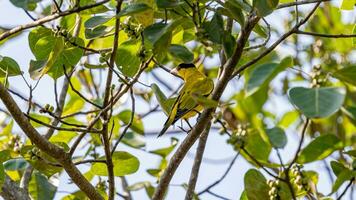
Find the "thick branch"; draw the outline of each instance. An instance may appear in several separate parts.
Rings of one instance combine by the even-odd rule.
[[[68,155],[63,149],[58,146],[51,143],[37,132],[29,122],[27,118],[20,109],[14,100],[10,95],[7,90],[1,82],[0,84],[0,98],[4,104],[11,114],[12,116],[19,126],[27,136],[38,148],[57,160],[64,168],[73,181],[90,199],[103,199],[99,193],[95,189],[85,178],[81,173],[75,166],[71,161],[70,157]]]
[[[159,200],[163,199],[166,192],[169,184],[176,170],[183,159],[191,147],[195,142],[201,134],[201,130],[205,130],[205,129],[212,118],[212,114],[215,110],[215,108],[211,108],[204,110],[195,126],[182,143],[177,150],[171,159],[165,171],[160,180],[152,199],[155,200]],[[246,24],[242,30],[238,38],[235,50],[233,55],[226,63],[223,67],[223,71],[221,76],[212,94],[212,99],[219,100],[232,74],[234,68],[240,59],[245,45],[251,32],[253,28],[257,23],[260,18],[253,16],[248,19]]]

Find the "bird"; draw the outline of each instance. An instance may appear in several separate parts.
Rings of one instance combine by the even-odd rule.
[[[214,82],[204,74],[199,71],[193,63],[181,63],[170,71],[172,74],[176,75],[181,78],[184,82],[183,86],[179,92],[178,96],[172,106],[172,108],[164,125],[163,129],[159,133],[158,137],[162,136],[167,130],[173,124],[180,119],[183,119],[188,122],[187,119],[191,118],[203,110],[203,106],[199,104],[194,100],[194,96],[203,96],[207,97],[213,91],[214,87]]]

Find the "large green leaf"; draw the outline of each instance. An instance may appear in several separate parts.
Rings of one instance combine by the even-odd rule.
[[[24,159],[20,158],[15,158],[17,159],[12,159],[7,161],[3,163],[5,170],[13,171],[17,171],[17,170],[21,171],[25,170],[28,165],[28,164]]]
[[[280,72],[284,70],[285,68],[290,67],[293,65],[293,61],[291,57],[285,57],[279,64],[275,63],[268,63],[260,65],[254,68],[250,75],[249,79],[248,79],[246,88],[247,94],[247,95],[251,95],[259,89],[264,85],[269,84],[274,77]]]
[[[259,131],[255,130],[252,130],[248,132],[248,136],[247,138],[245,147],[244,147],[248,153],[261,162],[264,162],[268,160],[270,152],[271,152],[271,145],[261,137],[261,133]],[[255,164],[249,157],[243,153],[241,154],[249,161],[254,164]]]
[[[268,198],[269,187],[266,182],[266,180],[262,173],[255,169],[250,169],[245,173],[244,180],[244,187],[248,200],[259,200],[266,199],[267,196]]]
[[[339,7],[343,10],[354,10],[354,6],[356,5],[356,1],[354,0],[342,0],[341,7]]]
[[[324,159],[336,150],[341,149],[343,148],[343,144],[341,140],[336,136],[332,134],[326,134],[320,136],[316,138],[305,147],[301,152],[298,158],[297,162],[300,163],[305,163],[312,162],[318,160]]]
[[[261,17],[267,16],[267,15],[271,14],[278,4],[279,0],[253,0],[253,7],[257,9],[257,14]]]
[[[119,17],[124,16],[131,15],[145,11],[149,9],[151,9],[151,7],[144,3],[133,3],[131,4],[130,4],[121,10],[120,12],[117,16]]]
[[[78,63],[84,52],[82,49],[67,42],[65,43],[63,37],[56,37],[50,29],[39,27],[30,32],[28,39],[29,39],[29,45],[32,52],[35,56],[36,60],[31,60],[30,65],[29,72],[32,78],[38,78],[44,74],[48,74],[54,79],[56,79],[63,75],[63,66],[65,66],[68,70],[75,66]],[[74,38],[75,45],[84,46],[84,41],[79,38]]]
[[[122,73],[127,76],[132,77],[135,75],[139,68],[141,63],[140,59],[137,55],[138,52],[140,47],[140,43],[138,42],[132,41],[129,41],[122,43],[117,50],[116,63],[117,66]]]
[[[85,29],[85,35],[86,39],[93,39],[98,38],[104,36],[105,36],[110,33],[113,29],[113,27],[109,27],[104,25],[100,25],[92,29]]]
[[[347,169],[344,165],[339,162],[335,161],[331,161],[330,164],[331,167],[333,172],[334,172],[335,176],[339,176],[339,175],[343,170]]]
[[[311,118],[321,118],[326,117],[336,112],[342,105],[344,101],[345,97],[345,91],[340,88],[331,87],[317,88],[312,88],[296,87],[288,90],[290,100],[306,117]]]
[[[342,81],[344,81],[351,84],[356,86],[356,78],[355,80],[356,74],[356,66],[349,66],[351,67],[346,67],[339,70],[333,73],[333,76],[337,78]]]
[[[171,55],[175,58],[179,59],[184,62],[186,63],[190,63],[192,62],[194,58],[194,54],[187,48],[184,46],[176,44],[173,44],[169,47],[169,51]]]
[[[123,176],[128,175],[134,173],[138,170],[140,164],[138,159],[130,153],[122,151],[118,151],[113,153],[112,158],[114,165],[114,175],[117,176]],[[96,163],[92,165],[91,170],[95,175],[104,176],[108,176],[107,169],[107,167],[105,163]],[[97,158],[100,160],[104,160],[106,156],[101,156],[103,157]]]
[[[284,148],[287,143],[287,138],[285,133],[283,129],[279,127],[273,127],[275,128],[267,129],[266,132],[273,147],[278,148]]]
[[[48,181],[47,177],[43,175],[36,171],[35,171],[32,176],[29,185],[29,192],[33,200],[49,200],[54,199],[55,194],[57,189],[58,188]]]
[[[0,56],[0,78],[8,76],[14,76],[21,75],[22,73],[19,66],[16,61],[9,57],[4,57]]]
[[[114,18],[111,16],[94,16],[90,18],[86,21],[85,20],[84,27],[87,28],[92,29],[105,23]]]
[[[356,177],[356,171],[352,171],[352,170],[345,168],[347,169],[345,169],[339,173],[339,174],[332,187],[332,189],[331,193],[333,193],[337,191],[343,183],[344,183],[349,180],[351,180],[351,179]]]
[[[140,134],[143,134],[144,132],[144,126],[142,121],[139,117],[139,116],[135,114],[130,128],[134,131]],[[118,114],[118,118],[126,124],[129,124],[131,118],[132,112],[131,110],[127,109],[122,111]]]
[[[10,0],[11,3],[17,7],[27,10],[31,11],[35,10],[36,6],[37,8],[37,3],[41,1],[42,0]]]
[[[211,41],[218,44],[222,44],[222,40],[224,35],[223,19],[221,15],[220,14],[216,12],[210,22],[204,24],[205,31],[206,31]]]
[[[166,9],[167,8],[173,8],[183,4],[185,2],[178,0],[156,0],[157,7],[160,8]]]

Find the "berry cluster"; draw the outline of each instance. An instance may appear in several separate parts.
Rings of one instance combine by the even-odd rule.
[[[247,125],[238,124],[236,131],[235,129],[233,133],[233,134],[228,141],[228,143],[233,144],[236,151],[244,147],[246,143],[246,141],[248,134]]]
[[[322,73],[321,66],[319,65],[315,65],[317,66],[314,66],[312,71],[311,74],[312,81],[311,86],[313,88],[318,88],[323,84],[326,82],[326,77],[322,77],[321,71]]]
[[[121,26],[124,31],[128,36],[129,38],[134,39],[138,39],[143,31],[144,27],[140,24],[136,25],[138,24],[133,23],[133,19],[131,17],[127,17],[125,21]]]
[[[30,155],[30,159],[34,161],[37,161],[40,157],[40,153],[41,153],[39,148],[35,147],[34,146],[31,150],[27,151],[27,154]]]
[[[40,109],[39,112],[42,113],[52,113],[54,111],[54,107],[48,104],[47,104],[43,107],[45,108]]]
[[[278,194],[279,188],[279,180],[267,180],[267,183],[270,189],[268,194],[269,196],[269,200],[276,200],[280,199]]]
[[[303,166],[302,165],[294,164],[291,168],[291,172],[294,178],[293,183],[298,187],[296,188],[300,191],[306,188],[307,187],[307,183],[306,181],[303,177],[302,171],[301,170]]]

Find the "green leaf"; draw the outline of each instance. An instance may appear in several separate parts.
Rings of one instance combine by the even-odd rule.
[[[299,163],[307,163],[326,158],[328,156],[336,150],[341,149],[343,148],[343,144],[341,140],[336,136],[331,134],[326,134],[320,136],[316,138],[305,147],[301,152],[299,157],[297,161]]]
[[[110,33],[113,29],[113,27],[103,26],[105,25],[100,25],[92,29],[85,29],[85,35],[86,39],[92,39],[101,37],[106,35]]]
[[[92,29],[97,27],[107,22],[112,19],[114,18],[111,16],[94,16],[85,21],[84,26],[84,27],[88,29]]]
[[[340,9],[345,10],[354,10],[354,5],[355,7],[356,1],[354,0],[342,0],[341,6]]]
[[[284,148],[287,143],[287,138],[285,133],[283,129],[279,127],[273,127],[275,128],[267,129],[266,132],[273,147],[278,148]]]
[[[245,173],[244,180],[244,187],[248,200],[259,200],[264,199],[269,196],[268,194],[269,190],[269,186],[267,185],[266,180],[262,173],[255,169],[250,169]]]
[[[149,9],[151,9],[151,7],[144,3],[133,3],[131,4],[130,4],[124,8],[118,13],[117,17],[125,16],[130,15],[131,15],[145,11]]]
[[[356,150],[351,150],[344,152],[346,154],[353,157],[356,157]]]
[[[150,151],[150,153],[152,153],[160,156],[164,158],[168,156],[174,149],[178,143],[178,139],[174,138],[171,138],[171,145],[168,147],[155,150]]]
[[[127,132],[122,140],[123,143],[131,147],[139,149],[145,147],[146,143],[145,144],[144,137],[142,135],[132,132]]]
[[[169,46],[169,51],[171,55],[175,58],[177,58],[186,63],[190,63],[192,62],[194,58],[194,54],[187,48],[184,46],[176,44],[171,44],[170,48]]]
[[[336,161],[331,161],[330,164],[333,171],[335,175],[335,176],[339,176],[340,173],[346,169],[347,169],[344,165]]]
[[[355,80],[356,74],[356,66],[349,66],[351,67],[346,67],[336,71],[336,72],[333,73],[333,76],[340,80],[351,84],[355,86],[356,86],[356,78]]]
[[[122,151],[117,151],[113,153],[112,157],[114,165],[114,175],[117,176],[123,176],[135,173],[139,168],[140,163],[138,159],[130,153]],[[107,172],[107,168],[105,163],[94,163],[91,168],[91,171],[95,174],[101,176],[108,176]],[[97,158],[100,160],[105,160],[105,156],[101,156],[103,157]]]
[[[167,115],[169,114],[176,99],[176,98],[167,99],[166,97],[160,89],[156,84],[151,84],[152,91],[154,92],[156,98],[164,113]]]
[[[274,9],[275,9],[279,2],[279,0],[253,0],[253,7],[257,9],[257,13],[260,17],[264,17],[272,13]]]
[[[160,8],[164,9],[167,8],[173,8],[183,4],[185,3],[179,0],[156,0],[157,7]]]
[[[347,181],[353,179],[351,178],[356,177],[356,172],[346,168],[347,169],[345,169],[339,173],[339,174],[332,187],[332,192],[330,193],[333,193],[337,191],[343,183]]]
[[[15,158],[17,159],[12,159],[7,161],[3,163],[3,165],[5,169],[5,170],[14,171],[18,171],[16,170],[23,171],[24,171],[28,165],[28,163],[22,158]]]
[[[264,85],[269,84],[274,77],[279,73],[285,69],[285,68],[290,67],[293,65],[293,61],[291,57],[285,57],[279,64],[275,63],[268,63],[260,65],[253,69],[249,78],[246,89],[247,93],[248,96],[254,93]]]
[[[356,24],[355,24],[352,31],[352,34],[356,35]],[[352,40],[353,46],[356,46],[356,37],[353,37]],[[356,5],[356,2],[355,3]]]
[[[23,9],[31,11],[35,10],[36,7],[38,2],[42,1],[40,0],[10,0],[11,3],[15,6],[19,8],[23,8]]]
[[[222,40],[224,35],[224,29],[223,25],[224,25],[222,16],[218,13],[216,12],[210,22],[204,24],[205,31],[206,31],[209,37],[209,41],[210,40],[215,43],[220,44],[222,44]]]
[[[248,132],[248,136],[247,138],[245,147],[244,147],[248,153],[252,155],[253,157],[261,162],[264,162],[268,160],[270,152],[271,152],[271,145],[261,137],[261,134],[256,130],[252,130]],[[249,156],[245,155],[244,153],[241,154],[249,161],[253,164],[255,164],[255,162],[250,159]]]
[[[340,88],[331,87],[317,88],[312,88],[296,87],[288,90],[290,100],[306,117],[311,118],[321,118],[326,117],[336,112],[342,105],[344,101],[345,97],[345,91]]]
[[[33,200],[49,200],[53,199],[57,189],[57,187],[50,183],[47,178],[43,175],[36,171],[35,171],[32,176],[29,185],[29,192]]]
[[[143,134],[144,132],[144,126],[142,121],[139,117],[139,116],[135,114],[133,120],[133,121],[130,128],[134,131],[140,134]],[[131,118],[132,112],[131,110],[127,109],[128,110],[121,111],[118,115],[119,119],[125,123],[125,124],[129,124]]]
[[[97,65],[88,63],[84,63],[84,66],[89,69],[103,69],[109,67],[105,64],[99,64]]]
[[[1,162],[0,165],[0,187],[1,189],[5,181],[5,176],[6,176],[3,164]]]
[[[290,111],[284,114],[280,121],[278,122],[278,126],[282,127],[283,128],[287,128],[291,125],[298,119],[299,119],[299,113],[297,111],[293,110],[294,111]]]
[[[240,7],[236,2],[235,0],[227,0],[226,2],[225,0],[224,6],[229,12],[234,19],[242,26],[245,24],[245,18],[241,8]]]
[[[235,38],[229,33],[227,32],[224,33],[223,42],[223,47],[225,54],[226,57],[229,58],[233,55],[234,50],[236,42]]]
[[[0,78],[10,76],[14,76],[21,75],[22,73],[19,66],[15,60],[9,57],[4,57],[0,56]]]
[[[139,52],[140,45],[138,42],[132,41],[128,41],[123,43],[122,43],[117,50],[117,52],[116,61],[115,61],[118,68],[125,76],[133,77],[139,69],[140,65],[141,62],[139,57],[137,55],[138,50]]]

